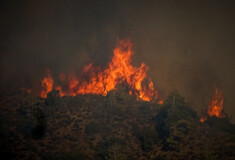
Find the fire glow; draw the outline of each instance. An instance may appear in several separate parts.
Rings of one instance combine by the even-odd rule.
[[[97,94],[101,95],[106,96],[110,90],[115,90],[117,84],[123,83],[127,84],[129,91],[129,95],[136,95],[137,99],[140,99],[146,101],[150,101],[158,98],[157,92],[154,88],[152,80],[148,78],[148,82],[144,81],[146,78],[146,73],[149,68],[143,62],[140,67],[136,67],[132,66],[131,61],[131,57],[133,54],[132,46],[133,46],[132,42],[128,39],[125,40],[119,40],[117,45],[113,52],[114,54],[111,61],[106,68],[103,69],[99,66],[95,66],[91,63],[84,66],[82,75],[84,77],[79,78],[74,74],[70,74],[69,76],[65,76],[65,74],[60,74],[60,80],[62,85],[54,85],[54,81],[49,71],[47,71],[47,76],[41,81],[42,85],[41,97],[46,98],[48,93],[53,89],[58,90],[61,96],[69,95],[71,96],[75,96],[79,94]]]
[[[226,117],[224,113],[223,112],[223,103],[224,97],[222,93],[218,91],[218,89],[216,88],[210,102],[207,112],[210,117],[215,116],[219,118],[224,118]],[[199,120],[202,122],[203,122],[208,119],[205,117],[203,117]]]
[[[47,97],[47,93],[51,92],[53,88],[53,85],[54,81],[51,75],[51,73],[48,69],[47,71],[47,76],[43,78],[42,82],[41,80],[41,85],[43,89],[41,92],[40,96],[43,98],[46,98]]]

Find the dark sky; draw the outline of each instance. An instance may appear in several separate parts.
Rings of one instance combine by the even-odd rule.
[[[99,65],[106,65],[112,56],[112,52],[118,38],[130,38],[134,44],[134,51],[133,62],[135,66],[139,66],[141,62],[145,62],[150,68],[148,74],[152,79],[159,92],[160,96],[164,97],[168,95],[170,91],[176,89],[191,102],[196,111],[201,111],[206,107],[216,85],[224,94],[225,98],[224,107],[229,116],[234,116],[235,112],[235,103],[234,99],[235,93],[235,88],[234,84],[235,80],[235,65],[234,61],[235,57],[235,12],[235,3],[231,0],[194,1],[166,0],[152,0],[154,1],[140,0],[131,1],[125,0],[105,0],[83,1],[75,0],[71,1],[47,0],[30,0],[26,1],[22,0],[7,0],[0,2],[1,34],[0,39],[1,43],[0,50],[0,69],[1,95],[7,94],[15,91],[22,87],[28,87],[37,90],[40,86],[40,80],[43,76],[47,68],[51,70],[54,76],[58,76],[59,72],[69,72],[71,71],[80,72],[83,65],[89,62],[93,62]]]

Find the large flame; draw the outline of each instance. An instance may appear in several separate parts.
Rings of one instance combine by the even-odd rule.
[[[119,83],[126,83],[129,89],[129,94],[136,94],[137,98],[146,101],[150,101],[158,97],[157,93],[154,88],[151,78],[147,84],[143,82],[146,77],[146,73],[148,69],[145,63],[142,63],[140,67],[136,67],[132,66],[131,61],[131,57],[133,53],[132,47],[133,45],[129,39],[124,40],[119,40],[117,45],[113,52],[114,54],[111,61],[106,68],[102,69],[101,67],[95,66],[91,63],[87,65],[83,68],[83,73],[81,78],[76,78],[75,74],[71,74],[67,77],[63,74],[60,75],[60,79],[63,84],[62,86],[59,85],[54,88],[59,91],[61,96],[68,95],[74,96],[78,94],[98,94],[106,96],[108,91],[116,89],[116,85]],[[47,94],[52,89],[50,85],[45,85],[48,80],[47,79],[52,77],[48,76],[42,80],[43,89],[44,88],[41,94],[41,98],[45,98]],[[53,80],[49,82],[53,82]]]
[[[215,116],[219,118],[224,118],[225,116],[225,114],[223,112],[223,101],[224,97],[222,93],[217,90],[219,89],[215,88],[215,90],[210,102],[208,108],[207,112],[210,117]],[[203,117],[199,120],[202,122],[203,122],[208,119],[205,117]]]

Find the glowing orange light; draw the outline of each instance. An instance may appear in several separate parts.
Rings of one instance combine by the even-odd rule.
[[[66,83],[66,87],[58,86],[57,85],[55,89],[59,90],[61,96],[68,95],[74,96],[78,94],[98,94],[106,96],[108,91],[116,89],[116,85],[119,83],[127,83],[129,90],[129,95],[136,95],[138,99],[146,101],[150,101],[158,97],[156,90],[154,88],[152,80],[150,78],[148,84],[143,83],[143,81],[146,77],[146,73],[148,69],[145,63],[142,63],[140,67],[136,67],[132,66],[131,61],[131,57],[133,53],[132,47],[133,45],[129,39],[124,40],[119,40],[117,45],[113,52],[114,54],[111,61],[106,68],[102,69],[101,67],[95,66],[91,63],[83,67],[83,78],[78,78],[73,74],[69,75],[67,79],[64,74],[60,74],[60,80]],[[45,98],[45,95],[49,89],[47,86],[48,89],[41,94],[42,97]],[[46,82],[42,82],[43,84]]]
[[[206,117],[202,117],[200,120],[201,123],[202,121],[202,123],[208,119]]]
[[[163,100],[159,100],[158,103],[159,104],[163,104],[165,102]]]
[[[40,96],[43,98],[46,98],[47,96],[47,92],[48,94],[51,90],[52,92],[53,86],[54,81],[51,75],[51,73],[48,69],[47,71],[47,75],[48,76],[44,77],[45,78],[41,81],[42,89]]]
[[[222,93],[218,91],[218,90],[216,87],[213,97],[211,99],[210,104],[208,108],[208,112],[209,116],[215,116],[219,118],[223,118],[226,116],[222,113],[223,107],[223,100],[224,98]]]
[[[210,117],[215,116],[219,118],[223,118],[226,117],[224,113],[222,112],[223,110],[223,100],[224,98],[222,93],[217,90],[219,89],[215,88],[215,90],[210,102],[208,107],[207,112]],[[207,117],[203,117],[199,120],[202,122],[206,121],[207,119]]]

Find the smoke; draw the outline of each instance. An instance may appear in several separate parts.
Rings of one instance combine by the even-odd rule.
[[[150,68],[148,74],[152,79],[160,94],[163,98],[168,95],[170,91],[177,89],[188,101],[192,103],[195,110],[200,111],[207,106],[215,85],[224,93],[225,99],[225,111],[232,117],[235,112],[233,98],[235,95],[234,79],[235,81],[234,70],[235,67],[233,62],[235,49],[234,45],[235,39],[235,23],[232,16],[235,8],[232,1],[145,1],[110,1],[106,0],[86,1],[66,1],[53,0],[49,1],[1,1],[1,42],[0,53],[1,95],[17,92],[21,87],[32,88],[34,92],[38,94],[40,89],[40,81],[44,75],[46,69],[50,69],[54,77],[58,77],[59,73],[63,72],[67,73],[72,72],[80,73],[82,66],[90,62],[100,65],[105,66],[112,57],[112,50],[115,46],[117,39],[129,38],[133,41],[134,49],[133,62],[135,66],[139,66],[141,62],[145,62]]]

